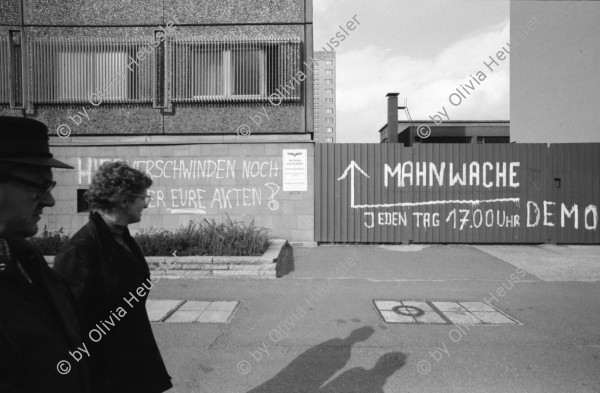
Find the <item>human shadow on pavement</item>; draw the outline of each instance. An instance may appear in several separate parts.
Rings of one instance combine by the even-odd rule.
[[[373,335],[374,330],[370,325],[353,330],[349,336],[343,339],[337,338],[326,341],[306,351],[300,355],[274,377],[247,393],[299,393],[340,392],[344,390],[334,390],[349,383],[355,384],[353,388],[358,387],[361,392],[379,392],[375,390],[370,390],[384,385],[389,375],[393,374],[391,363],[397,364],[394,371],[402,367],[404,361],[396,363],[392,362],[391,357],[382,356],[373,370],[365,370],[361,368],[355,368],[347,371],[331,382],[325,387],[329,390],[320,390],[321,386],[337,372],[345,367],[351,356],[352,345],[367,340]],[[364,378],[364,381],[357,381],[357,378]]]
[[[368,325],[352,331],[346,339],[337,338],[329,340],[307,350],[296,358],[273,378],[247,393],[318,393],[320,386],[346,365],[351,356],[351,350],[353,345],[359,342],[365,341],[373,335],[374,329]]]
[[[318,392],[322,393],[384,393],[383,388],[389,378],[398,370],[405,365],[407,356],[401,352],[391,352],[381,356],[373,368],[369,370],[359,367],[353,368],[343,373],[325,386]]]

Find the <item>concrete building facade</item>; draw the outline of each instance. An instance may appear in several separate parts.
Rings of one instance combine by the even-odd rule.
[[[313,241],[313,111],[312,0],[203,1],[165,0],[85,3],[73,0],[5,0],[0,11],[0,114],[35,118],[49,125],[51,148],[56,157],[73,165],[75,170],[55,170],[58,185],[54,192],[57,203],[39,224],[73,233],[85,223],[88,215],[83,195],[97,166],[108,160],[126,160],[134,167],[146,172],[154,181],[151,193],[154,197],[143,221],[132,230],[151,227],[173,229],[194,219],[213,218],[219,221],[226,216],[270,228],[273,235],[295,241]]]
[[[314,138],[316,143],[336,143],[336,138],[337,125],[336,118],[336,57],[334,51],[314,51],[316,63],[314,69]]]

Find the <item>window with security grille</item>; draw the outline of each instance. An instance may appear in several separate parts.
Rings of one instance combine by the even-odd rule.
[[[9,103],[10,99],[10,86],[9,69],[10,65],[9,58],[9,41],[8,37],[0,36],[0,103]]]
[[[173,102],[221,101],[247,101],[266,100],[271,94],[276,94],[283,100],[299,100],[301,96],[303,78],[299,79],[300,65],[300,42],[296,40],[283,41],[263,40],[241,40],[209,41],[196,37],[178,37],[173,40],[172,48],[173,58]]]
[[[33,37],[30,41],[30,49],[32,57],[32,87],[31,98],[33,103],[75,103],[90,102],[91,97],[95,95],[94,102],[115,103],[137,103],[152,102],[152,82],[154,59],[150,51],[155,49],[153,43],[147,39],[139,39],[87,38],[83,39],[55,37],[51,38],[39,38]]]
[[[91,205],[88,200],[86,196],[87,189],[77,189],[77,212],[89,212],[91,209]]]

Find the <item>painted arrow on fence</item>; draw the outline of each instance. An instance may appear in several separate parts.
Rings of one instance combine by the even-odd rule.
[[[347,177],[348,173],[351,172],[350,184],[351,184],[351,208],[358,208],[355,205],[355,199],[354,195],[355,185],[355,170],[359,171],[368,178],[371,177],[366,173],[358,166],[353,159],[350,164],[343,173],[338,179],[338,181],[342,180]]]
[[[418,202],[405,202],[389,204],[376,204],[370,205],[366,204],[358,205],[355,204],[355,171],[357,170],[365,176],[365,177],[370,178],[368,174],[360,168],[356,162],[353,159],[348,166],[337,180],[340,181],[344,179],[350,174],[350,200],[351,202],[350,207],[354,209],[367,208],[383,208],[400,206],[398,207],[408,207],[432,205],[455,204],[465,204],[478,205],[482,203],[511,202],[516,203],[518,206],[520,203],[520,198],[503,198],[483,200],[442,200]]]

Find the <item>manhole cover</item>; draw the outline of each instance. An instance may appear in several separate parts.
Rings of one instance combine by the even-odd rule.
[[[397,306],[392,309],[392,310],[398,314],[406,316],[419,317],[423,315],[424,315],[425,311],[417,307],[411,306]]]
[[[488,303],[480,301],[449,301],[445,300],[441,301],[431,300],[373,300],[373,304],[383,320],[388,323],[436,324],[485,325],[519,325],[522,323]]]

